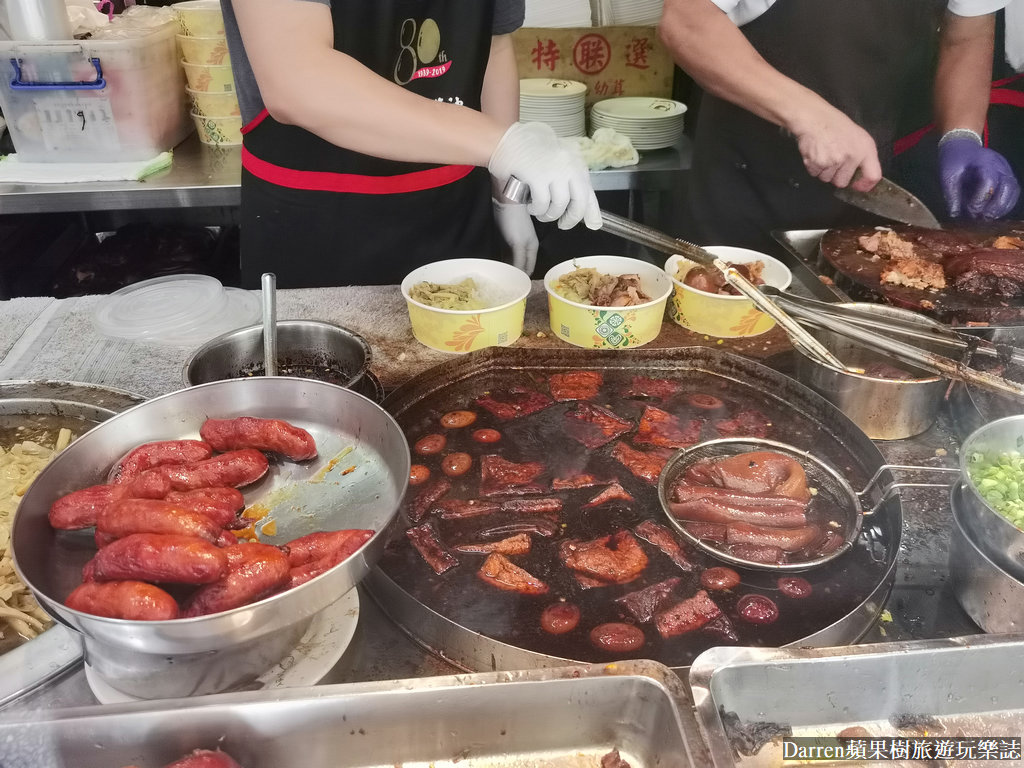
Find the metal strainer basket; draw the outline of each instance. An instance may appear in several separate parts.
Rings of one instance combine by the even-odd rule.
[[[904,488],[948,488],[951,483],[905,483],[892,481],[891,470],[960,475],[960,470],[956,468],[907,465],[881,465],[862,490],[857,492],[839,470],[812,453],[782,442],[761,438],[723,438],[703,442],[679,451],[668,460],[659,477],[658,486],[659,501],[671,526],[695,547],[715,558],[733,565],[765,571],[794,572],[810,570],[840,557],[850,549],[861,534],[864,517],[875,514],[894,495]],[[834,530],[843,537],[843,543],[832,551],[814,558],[784,563],[763,563],[739,557],[695,535],[685,527],[684,522],[673,515],[670,508],[671,492],[677,481],[686,471],[700,461],[759,451],[769,451],[795,459],[803,468],[813,495],[808,505],[809,517],[814,518],[817,510],[831,507],[834,511],[830,515],[840,526]],[[883,478],[888,482],[884,485],[879,485]]]

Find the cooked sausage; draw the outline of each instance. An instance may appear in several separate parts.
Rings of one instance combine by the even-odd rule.
[[[282,420],[251,417],[239,417],[232,419],[207,419],[200,430],[200,436],[218,451],[230,451],[248,448],[278,453],[294,461],[304,461],[317,457],[317,447],[314,439],[309,432]]]
[[[477,415],[474,411],[460,410],[458,411],[452,411],[447,413],[442,416],[441,421],[442,426],[449,429],[456,429],[466,427],[474,423],[477,419]]]
[[[288,542],[286,546],[290,566],[294,568],[330,555],[340,548],[345,547],[351,539],[361,537],[363,542],[373,535],[373,530],[346,529],[337,531],[323,532],[315,532]]]
[[[122,460],[117,463],[111,472],[110,481],[116,485],[125,484],[146,470],[164,465],[192,463],[210,458],[213,453],[212,447],[206,442],[195,440],[173,440],[147,443],[139,446],[128,453]]]
[[[237,513],[245,506],[243,494],[235,488],[227,487],[212,487],[210,488],[200,488],[190,491],[171,491],[164,499],[180,509],[205,515],[222,527],[233,528],[240,522]]]
[[[414,452],[421,455],[432,455],[440,453],[445,447],[447,443],[447,439],[444,435],[438,434],[429,434],[416,441],[413,447]]]
[[[349,535],[344,541],[339,539],[340,543],[326,555],[297,566],[291,567],[288,588],[299,586],[329,570],[347,559],[367,541],[371,538],[374,532],[370,530],[351,530],[335,532]],[[288,545],[290,555],[292,545]]]
[[[613,653],[624,653],[636,651],[644,645],[646,639],[642,630],[633,625],[620,622],[611,622],[595,626],[590,633],[591,643],[600,650]]]
[[[183,611],[183,616],[192,617],[211,614],[229,610],[255,602],[285,586],[290,578],[288,557],[280,548],[261,543],[244,543],[218,551],[226,555],[229,563],[227,574],[219,580],[197,590],[186,602]]]
[[[541,615],[540,621],[542,629],[551,634],[560,635],[570,632],[576,628],[582,615],[580,609],[576,604],[568,602],[556,602],[546,607]]]
[[[420,485],[426,482],[430,477],[430,469],[424,465],[420,464],[413,464],[410,468],[409,484],[413,486]]]
[[[184,491],[225,486],[239,487],[250,484],[261,478],[268,471],[269,463],[265,455],[258,450],[252,449],[243,449],[222,454],[206,460],[186,465],[157,467],[141,474],[137,480],[141,480],[152,473],[163,474],[170,482],[173,491]]]
[[[175,619],[179,617],[179,608],[173,597],[158,587],[139,581],[87,582],[76,588],[64,602],[67,607],[93,615],[119,619],[154,621]]]
[[[170,490],[170,482],[166,477],[154,476],[144,478],[140,476],[134,480],[121,486],[105,485],[95,485],[65,495],[56,500],[49,511],[49,521],[52,527],[62,530],[75,530],[94,526],[101,511],[117,500],[123,498],[136,498],[159,499],[165,497]]]
[[[469,453],[459,452],[444,455],[441,463],[443,472],[449,476],[460,476],[466,473],[472,467],[472,458]]]
[[[219,750],[215,751],[205,750],[196,750],[185,757],[164,767],[167,768],[242,768],[239,764],[226,753]]]
[[[214,543],[219,538],[222,527],[205,515],[181,509],[174,504],[163,500],[139,499],[120,499],[99,512],[97,523],[97,533],[108,534],[120,538],[136,533],[173,534],[198,537]]]
[[[166,583],[207,584],[220,580],[228,571],[228,560],[223,550],[211,543],[197,537],[165,534],[136,533],[114,541],[102,549],[83,568],[83,581],[135,580]]]

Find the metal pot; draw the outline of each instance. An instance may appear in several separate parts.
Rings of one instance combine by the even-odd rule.
[[[1018,579],[1024,580],[1024,532],[996,511],[986,502],[970,479],[969,468],[972,454],[979,453],[996,454],[1019,449],[1024,442],[1024,414],[999,419],[979,428],[964,441],[960,453],[960,465],[963,481],[962,505],[960,510],[961,522],[978,548],[997,565]]]
[[[277,323],[278,365],[284,375],[322,380],[351,389],[357,388],[369,370],[372,356],[370,346],[362,336],[348,329],[326,322],[307,320],[284,320]],[[264,363],[263,326],[258,325],[235,330],[215,338],[198,349],[185,363],[182,375],[184,383],[189,386],[215,381],[260,375]],[[305,368],[314,369],[312,373],[300,372]]]
[[[952,521],[949,551],[949,572],[955,596],[964,610],[978,626],[988,633],[1002,633],[1024,631],[1024,585],[990,559],[979,547],[966,528],[965,502],[962,487],[954,487],[951,495]]]
[[[798,346],[796,358],[796,377],[833,403],[872,439],[879,440],[903,439],[922,433],[932,426],[942,405],[943,397],[948,385],[945,379],[904,365],[898,366],[921,377],[910,380],[893,380],[846,372],[825,365],[803,353]],[[811,333],[848,366],[865,368],[874,363],[890,361],[874,352],[857,345],[842,335],[823,329],[814,329]],[[881,318],[890,317],[918,322],[923,325],[938,324],[913,312],[889,306],[861,303],[850,303],[837,305],[873,312]]]
[[[257,676],[280,660],[299,640],[313,617],[358,583],[382,554],[389,528],[407,485],[410,461],[407,442],[394,419],[366,397],[334,385],[299,378],[259,377],[200,385],[156,398],[109,419],[75,441],[44,469],[23,498],[12,527],[11,548],[18,573],[50,615],[83,635],[87,662],[113,687],[141,699],[215,693]],[[100,617],[67,608],[62,602],[81,579],[81,567],[95,554],[92,531],[55,531],[48,523],[48,509],[60,495],[104,481],[111,465],[133,447],[154,440],[194,438],[207,416],[230,418],[244,415],[284,419],[311,432],[318,444],[319,458],[305,463],[275,462],[260,481],[243,489],[248,505],[258,501],[268,507],[277,527],[277,535],[261,537],[269,543],[280,544],[314,531],[348,528],[374,529],[375,535],[346,561],[303,585],[237,609],[200,617],[165,621],[127,621]],[[333,458],[349,448],[343,466],[331,470]],[[307,482],[326,469],[331,472],[322,482]],[[356,468],[341,478],[345,465]]]

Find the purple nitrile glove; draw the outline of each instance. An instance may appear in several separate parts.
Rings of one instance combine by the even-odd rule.
[[[940,145],[938,152],[939,174],[950,217],[957,217],[965,213],[972,218],[997,219],[1006,215],[1014,208],[1020,193],[1020,186],[1009,164],[1002,155],[977,143],[972,137],[952,137]]]

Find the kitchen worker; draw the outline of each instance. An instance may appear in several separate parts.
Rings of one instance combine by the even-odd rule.
[[[842,0],[666,0],[659,34],[678,62],[706,91],[700,107],[688,195],[687,235],[706,243],[724,243],[771,250],[770,230],[840,226],[863,215],[833,197],[833,186],[871,190],[888,166],[905,104],[933,60],[933,47],[941,25],[933,109],[940,134],[939,163],[949,214],[989,219],[999,218],[1011,210],[1019,194],[1019,184],[1004,157],[981,145],[988,99],[995,13],[1008,0]]]
[[[518,123],[518,75],[510,33],[523,23],[525,0],[221,0],[243,122],[241,226],[242,284],[256,288],[262,271],[275,271],[280,287],[399,283],[411,269],[437,259],[492,256],[497,252],[495,224],[511,247],[515,265],[532,272],[538,244],[530,214],[568,229],[583,220],[591,229],[600,227],[600,211],[584,164],[577,150],[542,123]],[[530,206],[491,203],[512,175],[530,188]]]

